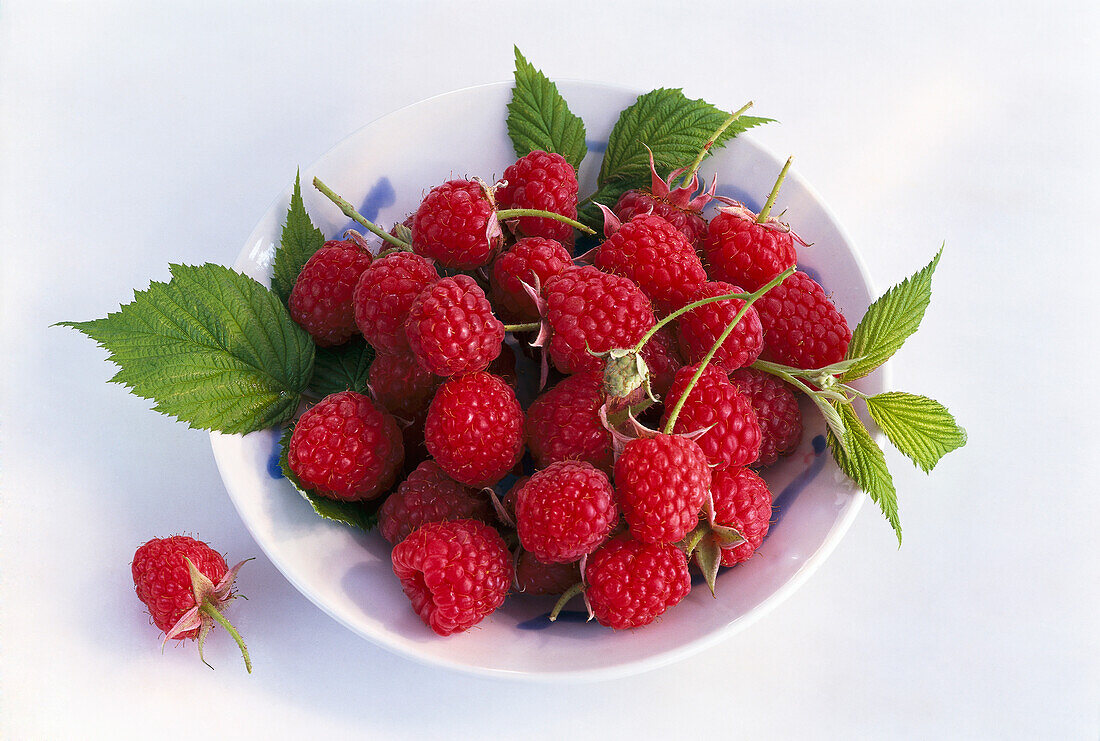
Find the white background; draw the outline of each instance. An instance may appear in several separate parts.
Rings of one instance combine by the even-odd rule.
[[[1097,202],[1100,197],[1100,19],[1093,3],[658,3],[482,3],[170,4],[0,4],[0,235],[2,239],[2,522],[0,528],[2,686],[0,736],[12,739],[226,736],[241,738],[643,738],[714,733],[733,738],[1088,738],[1100,733],[1100,561],[1097,486]],[[591,685],[543,686],[471,678],[401,660],[346,631],[296,592],[263,557],[245,566],[232,616],[249,643],[257,669],[247,677],[226,634],[214,633],[204,667],[189,644],[164,651],[133,594],[128,565],[136,545],[157,534],[193,531],[234,560],[259,553],[223,490],[206,436],[148,411],[149,404],[104,381],[114,372],[94,343],[52,322],[100,317],[176,263],[232,262],[246,235],[294,173],[360,125],[399,106],[454,88],[510,78],[513,42],[551,76],[605,81],[638,88],[673,86],[732,110],[751,97],[758,113],[781,120],[753,134],[772,151],[796,154],[796,167],[824,196],[861,250],[879,290],[918,269],[947,241],[925,325],[894,360],[894,385],[945,401],[969,431],[970,442],[928,477],[890,454],[907,534],[902,549],[874,506],[867,506],[833,556],[799,592],[763,620],[705,655],[633,678]]]

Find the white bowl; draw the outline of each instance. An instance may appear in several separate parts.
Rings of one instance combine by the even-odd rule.
[[[800,449],[766,472],[777,506],[769,536],[753,559],[719,575],[717,600],[698,584],[684,601],[651,626],[619,632],[579,620],[580,600],[565,619],[552,624],[543,619],[554,600],[517,595],[473,630],[447,638],[437,637],[416,617],[391,570],[389,545],[376,533],[369,534],[320,519],[277,471],[278,431],[268,430],[245,435],[211,434],[215,458],[232,501],[260,547],[296,588],[337,621],[381,646],[414,660],[478,674],[533,679],[592,679],[628,675],[681,659],[742,630],[793,592],[824,561],[848,529],[864,499],[825,451],[821,415],[804,403],[805,434]],[[478,176],[491,181],[516,159],[504,123],[512,85],[499,83],[450,92],[395,111],[358,130],[300,173],[305,204],[315,224],[331,239],[353,224],[309,185],[315,174],[383,226],[404,219],[430,187],[452,177]],[[868,278],[857,254],[819,197],[794,173],[786,180],[773,213],[783,211],[812,248],[801,250],[800,266],[818,278],[846,316],[857,321],[872,300]],[[581,194],[591,192],[606,139],[621,110],[633,102],[637,92],[590,83],[565,82],[558,85],[573,111],[585,121],[590,152],[581,169]],[[702,174],[719,173],[719,193],[739,198],[757,210],[781,168],[781,161],[742,135],[705,163]],[[289,186],[260,220],[234,266],[266,284],[292,190]],[[866,392],[885,390],[882,370],[863,381]]]

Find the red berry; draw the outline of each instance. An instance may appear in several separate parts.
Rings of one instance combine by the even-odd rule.
[[[374,498],[386,491],[393,483],[405,455],[401,432],[392,416],[369,398],[350,390],[327,396],[303,414],[295,426],[288,448],[288,462],[291,469],[304,486],[327,498],[342,500],[361,500]]]
[[[450,378],[439,389],[429,407],[424,433],[427,450],[449,476],[460,482],[475,487],[491,486],[505,476],[521,458],[524,448],[523,413],[513,390],[501,379],[484,372]]]
[[[541,210],[577,219],[578,184],[575,170],[562,155],[536,150],[526,155],[505,170],[502,183],[494,193],[500,209],[520,208]],[[546,237],[569,245],[573,244],[573,228],[567,224],[543,217],[520,217],[518,221],[518,231],[526,237]]]
[[[804,272],[797,271],[765,294],[755,304],[764,332],[764,349],[762,355],[765,359],[787,365],[805,369],[819,368],[844,360],[852,334],[846,321],[826,295],[824,289]]]
[[[749,465],[758,459],[761,442],[761,430],[749,398],[738,391],[722,370],[711,364],[706,367],[681,408],[672,431],[681,435],[707,429],[705,433],[695,439],[711,466],[720,467]],[[664,401],[664,413],[662,427],[698,369],[696,365],[683,367],[677,372],[671,388]]]
[[[633,538],[649,543],[676,543],[696,526],[710,484],[711,472],[702,449],[690,439],[677,435],[658,434],[653,437],[636,439],[627,443],[614,468],[614,481],[619,503]]]
[[[505,343],[501,347],[501,352],[490,364],[486,371],[506,381],[504,382],[515,389],[518,379],[515,352],[509,344]]]
[[[586,461],[609,473],[612,463],[611,433],[603,426],[599,412],[604,400],[602,375],[597,372],[587,372],[568,376],[536,399],[528,409],[525,425],[529,448],[538,465],[544,467],[557,461],[570,460]]]
[[[476,268],[489,262],[502,243],[502,237],[498,228],[491,237],[488,232],[491,218],[495,218],[493,207],[480,183],[467,180],[450,180],[432,189],[423,200],[413,217],[412,236],[414,249],[419,254],[433,259],[445,267],[463,270]]]
[[[523,323],[537,321],[540,317],[534,301],[520,283],[525,283],[533,288],[544,286],[548,280],[573,264],[568,251],[557,241],[541,237],[527,237],[516,242],[512,248],[494,261],[491,274],[491,294],[494,306],[513,323]]]
[[[736,370],[729,379],[748,399],[756,415],[761,431],[760,455],[752,466],[761,467],[773,464],[781,454],[793,452],[800,442],[803,430],[801,413],[797,399],[791,387],[775,376],[750,368]]]
[[[714,471],[711,489],[713,499],[716,524],[737,529],[747,541],[736,546],[722,548],[721,566],[730,566],[748,559],[761,544],[769,529],[772,510],[772,496],[765,482],[750,469],[731,467]]]
[[[593,354],[616,348],[632,348],[656,322],[649,300],[632,281],[623,277],[605,273],[592,266],[569,267],[547,283],[544,293],[547,301],[546,318],[552,332],[548,352],[556,366],[563,374],[602,369],[605,361]]]
[[[684,236],[694,249],[701,245],[701,242],[707,231],[707,223],[697,211],[680,207],[648,191],[639,189],[625,192],[619,199],[613,210],[616,216],[624,222],[630,220],[640,214],[652,214],[665,220]]]
[[[379,511],[379,526],[382,536],[392,544],[398,543],[419,527],[429,522],[463,519],[473,519],[489,523],[493,517],[489,502],[476,490],[463,486],[446,475],[435,461],[424,461],[398,486],[397,490],[386,499]]]
[[[352,294],[361,275],[371,263],[372,255],[354,248],[344,248],[341,243],[328,242],[312,255],[301,270],[288,299],[288,306],[292,318],[309,333],[318,346],[325,347],[339,345],[351,338],[357,331]]]
[[[394,252],[376,260],[363,272],[353,294],[355,321],[367,342],[379,351],[395,353],[410,351],[405,331],[405,322],[410,306],[421,291],[439,278],[433,264],[421,256],[407,252]]]
[[[618,629],[638,627],[651,623],[669,608],[676,605],[690,592],[691,584],[686,557],[682,551],[671,545],[646,543],[620,536],[610,540],[588,557],[584,573],[586,598],[597,620],[603,625]]]
[[[533,475],[517,492],[515,505],[518,535],[523,548],[545,563],[565,563],[574,561],[593,550],[605,540],[618,519],[614,490],[606,474],[586,462],[562,461],[553,464]]]
[[[411,304],[405,326],[410,348],[422,365],[433,373],[443,377],[483,370],[499,355],[505,335],[504,325],[495,317],[483,291],[471,277],[463,275],[442,278],[424,289]]]
[[[730,299],[702,305],[684,314],[678,320],[678,338],[681,351],[688,364],[701,362],[745,303],[742,299]],[[712,361],[727,372],[752,364],[760,356],[763,345],[763,333],[760,319],[754,306],[750,306],[732,332],[718,349]],[[703,285],[701,289],[692,296],[691,302],[733,293],[746,293],[737,286],[717,281],[712,281]]]
[[[513,571],[511,555],[497,531],[476,519],[426,523],[395,546],[391,554],[393,569],[418,616],[437,634],[446,636],[469,629],[501,605],[512,583]]]
[[[741,211],[721,211],[710,222],[703,245],[711,277],[718,280],[743,286],[751,292],[763,286],[797,261],[797,253],[789,230],[758,223]]]
[[[521,551],[515,563],[515,575],[516,585],[519,591],[531,595],[556,595],[564,593],[570,588],[581,581],[579,566],[579,562],[545,564],[526,551]]]
[[[410,421],[426,409],[435,391],[442,379],[424,368],[411,353],[405,352],[393,353],[379,351],[369,367],[369,385],[373,397],[392,414]]]
[[[662,398],[666,395],[673,381],[676,371],[683,366],[683,361],[680,356],[675,335],[666,324],[655,333],[651,339],[644,345],[641,354],[646,363],[650,376],[650,385],[653,392],[657,397]]]
[[[155,625],[167,634],[186,612],[196,606],[191,576],[185,558],[190,559],[196,568],[216,585],[225,577],[228,567],[224,558],[205,543],[186,536],[174,536],[167,538],[154,538],[138,548],[132,561],[132,574],[138,598],[146,605]],[[175,638],[188,639],[197,638],[198,628],[179,633]]]

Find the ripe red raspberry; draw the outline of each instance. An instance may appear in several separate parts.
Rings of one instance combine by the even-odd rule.
[[[374,398],[392,414],[405,420],[411,420],[425,410],[442,379],[424,368],[410,352],[389,353],[379,351],[369,367],[369,387]]]
[[[420,256],[409,252],[394,252],[375,260],[362,274],[353,294],[355,321],[367,342],[379,351],[395,353],[410,351],[405,331],[405,319],[416,296],[426,287],[440,278],[432,263]]]
[[[791,232],[773,223],[761,224],[755,221],[755,215],[740,209],[721,210],[710,222],[703,246],[711,277],[718,280],[743,286],[749,291],[755,291],[797,262],[797,254]]]
[[[515,563],[515,579],[517,588],[520,592],[531,595],[556,595],[564,593],[570,588],[581,581],[579,566],[579,562],[545,564],[526,551],[521,551]]]
[[[549,347],[549,353],[556,367],[566,374],[602,369],[605,361],[593,354],[616,348],[632,348],[656,322],[649,300],[633,282],[626,278],[605,273],[592,266],[569,267],[547,283],[544,294],[547,300],[546,319],[552,332]]]
[[[844,360],[852,334],[846,321],[826,295],[824,289],[805,273],[797,271],[765,294],[753,305],[758,311],[764,334],[764,348],[761,356],[767,360],[804,369],[819,368]]]
[[[575,170],[561,155],[535,150],[521,158],[505,170],[502,184],[496,188],[495,197],[501,209],[519,208],[540,210],[559,214],[573,219],[577,218],[578,184]],[[520,217],[518,221],[518,231],[525,236],[547,237],[568,245],[573,245],[573,228],[567,224],[543,217]]]
[[[541,237],[527,237],[516,242],[512,248],[494,261],[491,274],[491,295],[495,308],[504,316],[514,323],[534,322],[539,319],[539,310],[520,282],[540,289],[549,280],[573,264],[570,254],[558,241]]]
[[[703,305],[686,313],[678,318],[678,339],[681,352],[688,363],[698,363],[704,358],[734,318],[745,302],[739,299],[730,299]],[[754,306],[750,306],[733,331],[719,348],[712,361],[727,372],[752,364],[760,356],[763,345],[763,335],[761,320],[756,311],[759,300]],[[710,281],[691,297],[691,302],[732,293],[746,293],[737,286],[717,281]]]
[[[346,501],[371,499],[385,492],[393,483],[405,455],[401,432],[392,416],[369,398],[352,391],[345,391],[327,396],[303,414],[295,426],[288,448],[288,462],[291,469],[304,486],[327,498]]]
[[[658,434],[653,437],[636,439],[627,443],[614,468],[614,479],[619,503],[633,538],[649,543],[676,543],[695,527],[710,484],[711,472],[702,449],[690,439],[677,435]]]
[[[569,563],[592,551],[605,540],[618,519],[618,511],[615,504],[615,493],[606,474],[586,462],[562,461],[553,464],[533,475],[517,492],[515,505],[518,535],[523,548],[545,563]]]
[[[653,392],[657,397],[662,398],[666,395],[673,381],[676,371],[683,366],[683,361],[680,356],[675,335],[666,324],[655,333],[651,339],[644,345],[641,354],[646,363],[650,376],[650,385]]]
[[[754,410],[748,397],[740,393],[722,370],[711,364],[705,368],[701,377],[692,389],[678,415],[673,429],[673,433],[686,434],[707,428],[705,433],[695,439],[711,466],[719,467],[748,465],[756,461],[759,454],[762,434]],[[664,414],[662,418],[662,428],[678,400],[698,369],[697,365],[683,367],[677,372],[671,388],[664,401]]]
[[[475,487],[491,486],[505,476],[521,458],[524,448],[523,413],[513,390],[501,379],[484,372],[450,378],[439,389],[429,407],[424,433],[427,450],[449,476],[460,482]]]
[[[472,519],[488,523],[492,521],[493,516],[489,502],[476,490],[463,486],[446,475],[435,461],[424,461],[398,486],[397,490],[386,499],[379,511],[379,526],[382,536],[392,544],[398,543],[419,527],[429,522],[463,519]]]
[[[441,376],[449,376],[483,370],[499,355],[505,335],[504,325],[493,315],[491,307],[483,291],[471,277],[463,275],[442,278],[424,289],[411,304],[405,326],[410,348],[421,364],[430,371]]]
[[[599,410],[605,400],[601,373],[587,372],[568,376],[536,399],[528,409],[525,426],[529,449],[538,466],[543,467],[558,461],[571,460],[586,461],[609,473],[612,465],[611,433],[602,425]]]
[[[772,510],[772,496],[765,482],[750,469],[731,467],[726,469],[716,470],[713,475],[711,490],[714,502],[715,524],[736,528],[747,540],[737,546],[722,548],[721,566],[730,566],[748,559],[761,544],[769,529]]]
[[[797,399],[791,387],[775,376],[750,368],[736,370],[729,379],[748,399],[756,415],[761,431],[760,455],[752,466],[762,467],[774,464],[779,455],[792,452],[797,448],[802,436],[802,417]]]
[[[520,476],[510,487],[501,501],[501,504],[510,521],[506,521],[499,517],[502,523],[514,528],[516,520],[515,509],[515,503],[518,492],[530,478],[530,476]]]
[[[450,180],[432,189],[423,200],[414,215],[412,230],[413,248],[419,254],[433,259],[445,267],[463,270],[476,268],[489,262],[503,242],[499,226],[492,230],[490,220],[495,218],[493,206],[480,183],[467,180]]]
[[[639,214],[623,224],[597,249],[594,264],[604,271],[624,276],[633,280],[660,311],[667,313],[686,304],[707,280],[707,275],[695,250],[687,238],[660,215]]]
[[[347,341],[357,332],[352,295],[361,274],[371,264],[372,256],[367,252],[341,246],[341,242],[326,242],[324,246],[312,255],[301,270],[288,299],[291,317],[310,334],[316,344],[321,347],[335,346]]]
[[[393,569],[418,616],[437,634],[445,636],[466,630],[478,623],[502,604],[513,580],[513,571],[511,555],[500,536],[493,528],[475,519],[426,523],[395,546],[391,554]]]
[[[707,230],[707,223],[698,212],[683,209],[644,190],[638,189],[625,192],[619,199],[613,210],[616,216],[625,222],[641,214],[651,213],[665,220],[684,236],[694,249],[700,245]]]
[[[610,540],[588,557],[584,573],[586,598],[597,620],[603,625],[618,629],[638,627],[651,623],[669,608],[676,605],[690,592],[691,584],[686,557],[682,551],[671,545],[646,543],[623,536],[619,536]]]

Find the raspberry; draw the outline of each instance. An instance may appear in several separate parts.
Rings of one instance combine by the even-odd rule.
[[[681,351],[687,363],[698,363],[704,358],[734,318],[745,302],[739,299],[729,299],[700,306],[682,315],[678,320],[678,338]],[[755,308],[758,302],[754,306],[750,306],[733,331],[721,345],[713,358],[713,362],[727,372],[752,364],[760,356],[763,345],[763,333],[760,319]],[[742,289],[734,285],[717,281],[710,281],[691,297],[692,301],[734,293],[745,293]]]
[[[789,230],[780,229],[771,224],[760,224],[753,219],[755,215],[738,210],[722,210],[709,223],[703,247],[710,274],[714,279],[743,286],[753,292],[767,283],[789,267],[796,264],[797,254],[792,235]]]
[[[342,247],[346,243],[329,241],[312,255],[303,267],[297,278],[288,300],[291,317],[310,334],[316,344],[321,347],[335,346],[347,341],[357,332],[352,295],[361,274],[371,264],[372,255],[359,249]]]
[[[685,554],[673,545],[646,543],[620,536],[610,540],[588,557],[584,573],[586,599],[599,623],[617,629],[638,627],[651,623],[669,608],[676,605],[691,591],[691,581]]]
[[[504,342],[501,347],[501,352],[489,365],[487,372],[504,380],[506,384],[514,388],[517,386],[518,379],[515,353],[511,346]]]
[[[640,214],[623,224],[597,249],[594,264],[602,270],[632,279],[662,312],[667,313],[686,304],[688,300],[707,280],[707,275],[697,254],[688,239],[667,221],[658,215]]]
[[[528,409],[525,426],[529,449],[540,468],[558,461],[571,460],[586,461],[609,473],[612,465],[611,433],[603,426],[599,412],[604,400],[602,376],[595,371],[569,376],[538,397]]]
[[[480,183],[467,180],[450,180],[432,189],[421,203],[413,217],[412,244],[417,253],[433,259],[445,267],[463,270],[476,268],[489,262],[502,243],[502,237],[498,226],[494,235],[489,236],[490,219],[495,219],[493,206]]]
[[[520,459],[524,449],[523,414],[514,392],[503,380],[483,371],[449,379],[440,387],[429,407],[424,430],[425,443],[429,452],[447,474],[459,482],[476,487],[491,486],[505,476]]]
[[[620,197],[613,210],[616,216],[624,222],[632,219],[640,214],[652,214],[663,219],[684,236],[693,249],[700,245],[707,231],[707,223],[698,212],[683,209],[645,190],[638,189],[625,192]]]
[[[646,363],[650,376],[650,385],[653,392],[657,397],[662,398],[666,395],[673,381],[676,371],[684,365],[680,356],[675,336],[667,325],[657,331],[649,341],[643,346],[641,354]]]
[[[288,461],[290,468],[306,487],[325,497],[338,500],[362,500],[377,497],[392,485],[405,454],[401,432],[392,416],[364,395],[351,391],[345,391],[327,396],[303,414],[296,424],[289,444]]]
[[[708,430],[695,440],[704,453],[709,464],[716,467],[749,465],[758,459],[761,442],[761,430],[749,398],[738,391],[722,370],[711,364],[706,367],[684,403],[677,417],[673,433],[686,434],[699,430]],[[663,427],[678,400],[698,369],[696,365],[680,369],[664,402]]]
[[[753,555],[762,542],[769,529],[772,510],[772,496],[765,482],[750,469],[731,467],[715,471],[713,475],[711,490],[714,502],[715,524],[736,528],[747,541],[738,545],[722,549],[721,566],[730,566],[746,560]]]
[[[511,520],[511,527],[514,528],[516,519],[515,512],[515,503],[518,492],[530,478],[530,476],[520,476],[507,491],[501,502],[505,512]]]
[[[411,353],[405,352],[394,353],[386,352],[378,352],[369,369],[369,386],[374,399],[394,415],[410,421],[426,409],[435,391],[442,379],[424,368]]]
[[[395,353],[410,351],[405,331],[405,319],[416,296],[426,287],[440,278],[432,263],[420,256],[409,252],[394,252],[376,260],[363,272],[353,294],[355,321],[367,342],[379,351]]]
[[[564,374],[601,369],[605,361],[593,354],[616,348],[632,348],[656,322],[649,300],[633,282],[626,278],[605,273],[592,266],[569,267],[548,282],[545,288],[547,306],[545,318],[552,332],[549,347],[549,353],[556,367]]]
[[[517,492],[515,506],[518,534],[522,547],[544,563],[566,563],[574,561],[593,550],[606,539],[618,518],[614,491],[606,474],[586,462],[562,461],[553,464],[533,475]]]
[[[521,283],[540,288],[550,279],[572,265],[572,259],[568,251],[557,241],[541,237],[527,237],[516,242],[512,248],[494,261],[490,276],[492,302],[500,313],[514,323],[532,322],[539,320],[539,311],[533,300],[526,292]]]
[[[379,514],[379,526],[382,536],[392,544],[398,543],[419,527],[429,522],[463,519],[472,519],[489,523],[493,516],[488,501],[477,492],[456,482],[445,474],[435,461],[424,461],[414,470],[382,504]]]
[[[570,588],[581,581],[579,566],[579,562],[545,564],[526,551],[521,551],[515,563],[515,582],[519,591],[531,595],[555,595],[564,593]]]
[[[648,543],[676,543],[696,526],[710,484],[711,472],[702,449],[690,439],[676,435],[657,434],[653,437],[636,439],[627,443],[614,468],[614,478],[618,501],[633,537]]]
[[[577,215],[578,185],[575,169],[561,155],[535,150],[521,158],[505,170],[502,184],[496,188],[495,197],[501,209],[520,208],[541,210],[575,219]],[[545,217],[520,217],[518,221],[518,231],[528,237],[546,237],[569,245],[573,245],[573,231],[571,226]]]
[[[729,379],[748,399],[756,415],[761,431],[760,455],[752,466],[761,467],[773,464],[779,455],[792,452],[797,448],[802,436],[802,417],[797,398],[790,386],[775,376],[750,368],[736,370]]]
[[[499,534],[483,522],[468,519],[424,524],[394,547],[391,556],[393,569],[418,616],[437,634],[444,636],[469,629],[501,605],[512,583],[513,571],[511,556]]]
[[[824,289],[805,273],[797,271],[765,294],[753,305],[758,311],[764,334],[764,349],[762,355],[766,360],[805,369],[819,368],[844,360],[852,334],[846,321],[826,295]]]
[[[482,290],[470,276],[459,275],[454,277],[442,278],[424,289],[416,298],[410,307],[405,327],[410,348],[424,367],[441,377],[483,370],[499,355],[505,335],[504,325],[493,315],[491,307]]]

